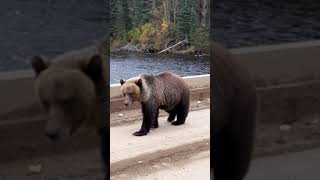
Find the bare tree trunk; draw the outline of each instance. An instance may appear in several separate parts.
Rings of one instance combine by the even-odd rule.
[[[167,21],[167,14],[166,1],[164,0],[163,3],[164,12],[164,16],[166,19]]]
[[[207,21],[206,16],[206,15],[208,12],[208,2],[207,1],[209,0],[203,0],[203,2],[201,16],[202,17],[201,22],[200,22],[202,27],[205,27],[206,25],[206,19]]]
[[[179,0],[172,0],[172,4],[173,8],[172,7],[173,11],[173,26],[175,29],[176,25],[176,22],[177,10],[179,2]]]
[[[169,0],[163,0],[164,12],[165,20],[166,18],[167,22],[170,22],[171,18],[170,20],[170,10],[169,6],[170,8],[170,4]]]
[[[156,9],[156,0],[152,0],[152,15],[154,20],[156,17],[156,13],[155,15]]]

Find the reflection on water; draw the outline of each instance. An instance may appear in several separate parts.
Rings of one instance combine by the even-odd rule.
[[[229,48],[270,44],[275,44],[320,39],[320,17],[319,15],[320,1],[314,0],[294,0],[288,1],[284,0],[280,1],[260,0],[239,1],[235,0],[215,0],[213,11],[214,12],[213,21],[215,40],[221,42]]]
[[[0,71],[6,71],[24,69],[31,69],[30,60],[32,56],[37,55],[54,56],[63,52],[83,47],[93,43],[96,40],[105,37],[105,19],[106,15],[105,10],[105,5],[106,1],[102,0],[79,0],[75,1],[29,0],[2,0],[0,8],[0,21],[1,25],[0,30]]]
[[[164,71],[171,71],[181,76],[208,74],[210,70],[209,69],[210,64],[208,58],[203,56],[199,57],[183,55],[174,55],[170,54],[158,55],[148,55],[133,53],[127,53],[125,54],[119,54],[111,56],[110,71],[110,83],[118,83],[120,79],[126,79],[145,73],[151,73],[155,74]]]

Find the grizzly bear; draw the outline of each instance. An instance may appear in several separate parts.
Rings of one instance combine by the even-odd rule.
[[[184,124],[189,112],[190,96],[190,90],[188,84],[179,76],[173,73],[169,72],[163,72],[157,75],[142,75],[126,80],[120,79],[121,91],[124,97],[124,104],[127,106],[132,104],[137,101],[141,103],[143,118],[141,129],[132,135],[138,136],[142,136],[147,135],[151,127],[154,128],[158,128],[158,117],[159,109],[162,109],[169,113],[168,122],[172,122],[172,125],[179,125]],[[177,115],[177,119],[175,122],[174,120]]]
[[[213,111],[211,119],[213,123],[213,132],[212,136],[213,142],[213,164],[214,180],[242,180],[247,174],[250,164],[254,141],[256,111],[257,99],[255,85],[248,72],[242,68],[231,53],[215,42],[212,43],[211,50],[211,58],[213,74],[213,82],[210,87],[213,91]]]
[[[40,56],[33,57],[32,62],[32,67],[36,75],[35,84],[35,89],[36,95],[40,103],[49,116],[45,129],[46,135],[51,139],[56,139],[62,135],[73,135],[81,127],[92,127],[98,129],[106,127],[107,121],[103,122],[99,119],[101,107],[97,106],[101,103],[99,98],[106,94],[106,73],[103,43],[96,45],[64,53],[54,58],[50,61]]]

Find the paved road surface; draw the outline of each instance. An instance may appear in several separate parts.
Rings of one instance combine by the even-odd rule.
[[[101,161],[100,156],[99,149],[94,149],[90,150],[83,150],[78,152],[68,153],[57,155],[52,155],[48,157],[38,157],[30,159],[25,160],[21,160],[13,162],[0,163],[0,180],[102,180],[103,176],[101,169]],[[40,173],[33,173],[29,170],[29,166],[35,165],[39,165],[40,163],[42,166]]]
[[[173,126],[165,120],[168,117],[163,117],[159,118],[159,128],[151,131],[147,136],[137,137],[132,135],[135,131],[139,130],[142,122],[140,121],[128,126],[111,127],[111,135],[110,139],[111,153],[111,163],[145,154],[146,153],[151,153],[156,151],[163,150],[176,147],[180,145],[187,144],[199,141],[210,138],[210,109],[203,109],[205,110],[193,111],[190,112],[185,124],[180,126]]]
[[[320,180],[320,149],[315,149],[313,150],[305,151],[301,152],[263,158],[255,160],[249,173],[246,180]]]

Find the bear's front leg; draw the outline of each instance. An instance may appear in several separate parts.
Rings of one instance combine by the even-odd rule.
[[[132,134],[135,136],[142,136],[147,135],[147,134],[150,130],[151,126],[154,125],[154,122],[157,121],[158,112],[158,108],[151,104],[145,103],[143,103],[142,106],[143,120],[142,125],[140,130]]]
[[[133,133],[134,136],[143,136],[148,135],[146,134],[150,131],[148,129],[147,131],[146,125],[146,121],[144,119],[143,117],[143,120],[142,125],[139,131]]]

